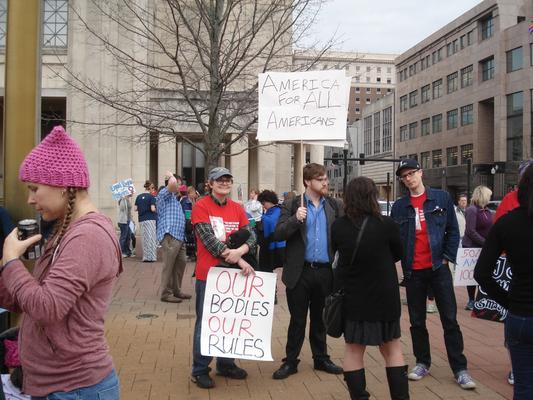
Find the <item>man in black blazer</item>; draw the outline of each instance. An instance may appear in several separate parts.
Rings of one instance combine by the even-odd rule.
[[[334,364],[327,353],[326,338],[326,330],[322,319],[325,297],[332,291],[333,283],[331,236],[331,226],[335,218],[343,214],[342,203],[338,200],[328,197],[328,180],[324,166],[314,163],[306,165],[303,170],[303,179],[305,188],[304,205],[301,204],[301,196],[287,201],[283,204],[281,213],[274,235],[276,241],[286,240],[285,259],[282,280],[286,286],[287,300],[290,313],[290,321],[286,349],[286,355],[281,366],[273,375],[273,379],[284,379],[297,372],[298,358],[304,340],[308,309],[310,313],[310,328],[309,337],[315,368],[332,374],[342,374],[342,368]]]

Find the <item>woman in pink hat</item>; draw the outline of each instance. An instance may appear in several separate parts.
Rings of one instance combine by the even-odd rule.
[[[122,268],[121,253],[111,221],[97,210],[88,195],[89,175],[86,161],[79,147],[61,126],[57,126],[25,159],[20,168],[19,177],[28,187],[28,201],[45,221],[58,221],[31,275],[20,259],[26,249],[40,240],[42,235],[33,236],[25,240],[18,240],[16,228],[5,240],[0,276],[0,306],[23,315],[19,335],[20,357],[24,374],[23,391],[31,396],[32,400],[58,399],[98,400],[105,394],[106,399],[119,399],[119,385],[104,333],[104,316],[112,297],[113,286]]]

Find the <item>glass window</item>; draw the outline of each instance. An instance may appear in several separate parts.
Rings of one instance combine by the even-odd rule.
[[[381,88],[377,88],[376,91],[377,94],[381,94]]]
[[[438,150],[433,150],[432,153],[432,167],[434,168],[438,168],[442,166],[442,150],[440,149]]]
[[[447,76],[447,93],[449,94],[457,90],[458,88],[458,73],[456,72],[453,73]]]
[[[426,152],[421,152],[420,157],[420,161],[421,167],[422,169],[426,169],[430,168],[430,152],[428,151]]]
[[[387,84],[391,84],[391,78],[387,78]]]
[[[367,116],[369,117],[364,118],[363,124],[364,142],[364,149],[365,155],[370,155],[372,150],[372,116]]]
[[[408,140],[407,131],[408,133],[407,127],[408,129],[407,125],[405,125],[400,127],[400,142],[406,141]]]
[[[461,164],[466,165],[468,160],[468,159],[473,160],[473,144],[467,144],[461,146]]]
[[[489,38],[493,36],[494,30],[494,19],[490,16],[481,20],[481,39],[484,40]]]
[[[381,124],[380,122],[381,116],[380,112],[376,112],[375,114],[374,112],[374,129],[373,127],[374,133],[374,154],[376,154],[380,153],[381,137]]]
[[[442,47],[441,48],[437,50],[437,62],[442,61],[443,57],[443,52],[444,46]]]
[[[409,138],[410,140],[416,138],[416,131],[418,124],[419,123],[416,122],[409,124]]]
[[[43,23],[43,48],[67,48],[68,10],[68,0],[44,0]]]
[[[447,112],[447,128],[448,130],[452,129],[457,128],[457,119],[458,113],[457,109],[455,109]]]
[[[509,51],[506,53],[507,59],[507,73],[522,69],[522,65],[523,55],[522,47],[519,47]]]
[[[446,149],[447,157],[447,166],[453,166],[458,165],[458,148],[459,147],[455,146]]]
[[[430,86],[429,84],[424,86],[421,89],[421,103],[425,103],[430,101]]]
[[[371,94],[371,88],[368,88],[367,86],[366,90],[366,94]]]
[[[482,61],[481,60],[482,80],[483,81],[485,81],[493,79],[494,75],[495,64],[494,63],[494,56],[492,56]]]
[[[466,47],[466,35],[462,35],[460,38],[460,49],[464,49],[462,48]]]
[[[371,71],[371,67],[369,66],[367,66],[366,69],[367,72],[370,72]]]
[[[408,108],[408,100],[407,95],[405,95],[400,97],[400,112],[406,111]]]
[[[461,69],[461,88],[464,88],[472,85],[473,79],[473,65],[470,65],[466,67]]]
[[[438,80],[433,82],[433,99],[436,99],[441,97],[442,95],[442,79],[440,79]]]
[[[417,97],[418,91],[416,90],[414,91],[409,93],[409,106],[410,108],[418,106],[417,105]]]
[[[426,119],[421,120],[421,136],[425,136],[430,134],[430,118],[426,118]]]
[[[365,102],[366,104],[370,104],[371,103],[371,99],[370,98],[366,98]]]
[[[366,78],[366,82],[368,83],[371,82],[371,77],[367,76]]]
[[[472,104],[461,107],[461,125],[464,126],[468,125],[473,123],[473,104]]]
[[[453,47],[452,43],[448,43],[447,46],[447,55],[448,57],[452,55],[453,55]]]
[[[356,93],[360,93],[360,87],[355,87],[355,91]]]
[[[392,147],[392,107],[389,107],[383,110],[383,152],[391,151]]]
[[[432,116],[432,133],[438,133],[442,131],[442,114],[440,114]]]
[[[360,97],[356,97],[355,99],[355,103],[358,104],[360,103]]]
[[[522,160],[523,125],[523,92],[518,92],[507,95],[507,161],[518,161]]]
[[[1,0],[0,3],[0,47],[5,47],[6,43],[6,39],[7,19],[7,0]]]
[[[472,44],[473,40],[473,30],[467,33],[467,46]]]

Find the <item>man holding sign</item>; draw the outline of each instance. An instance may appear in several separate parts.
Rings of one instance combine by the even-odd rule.
[[[196,318],[193,341],[193,353],[192,380],[198,387],[206,389],[214,387],[214,382],[209,375],[209,365],[212,360],[211,356],[201,355],[201,339],[203,310],[207,276],[210,268],[220,264],[224,261],[229,264],[237,264],[242,270],[243,274],[247,275],[254,272],[253,268],[241,258],[248,253],[255,253],[256,242],[254,232],[248,228],[248,220],[244,211],[240,205],[229,198],[234,178],[228,169],[221,167],[216,167],[209,172],[208,181],[210,192],[193,206],[191,218],[197,237],[197,255],[195,291],[196,295]],[[247,372],[235,364],[234,359],[217,357],[216,367],[218,375],[234,379],[243,379],[247,378]],[[228,236],[242,228],[250,230],[250,236],[246,243],[235,249],[230,249],[226,243]]]
[[[301,196],[285,202],[274,234],[274,240],[286,240],[285,260],[282,279],[286,287],[287,300],[290,313],[290,321],[287,338],[286,355],[281,366],[273,375],[273,379],[284,379],[297,372],[298,358],[304,341],[308,310],[310,314],[310,328],[309,337],[315,368],[332,374],[342,374],[343,370],[332,362],[327,352],[326,331],[322,317],[326,296],[331,292],[333,284],[331,237],[331,226],[334,221],[343,212],[341,202],[328,197],[328,180],[324,165],[312,163],[306,165],[303,170],[303,179],[305,187],[304,204],[301,204]]]

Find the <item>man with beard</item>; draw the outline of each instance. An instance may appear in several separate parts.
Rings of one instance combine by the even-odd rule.
[[[331,226],[334,220],[343,213],[340,201],[328,197],[328,180],[324,166],[312,162],[303,168],[303,181],[306,188],[302,205],[300,196],[284,202],[274,235],[274,240],[287,242],[282,280],[286,287],[287,300],[290,313],[290,321],[286,349],[286,355],[281,366],[273,375],[273,379],[284,379],[297,372],[298,358],[304,340],[308,308],[310,313],[310,328],[309,337],[315,368],[332,374],[342,374],[342,368],[334,364],[327,353],[326,338],[326,330],[322,319],[325,297],[332,291],[333,281],[331,240],[330,236]]]

